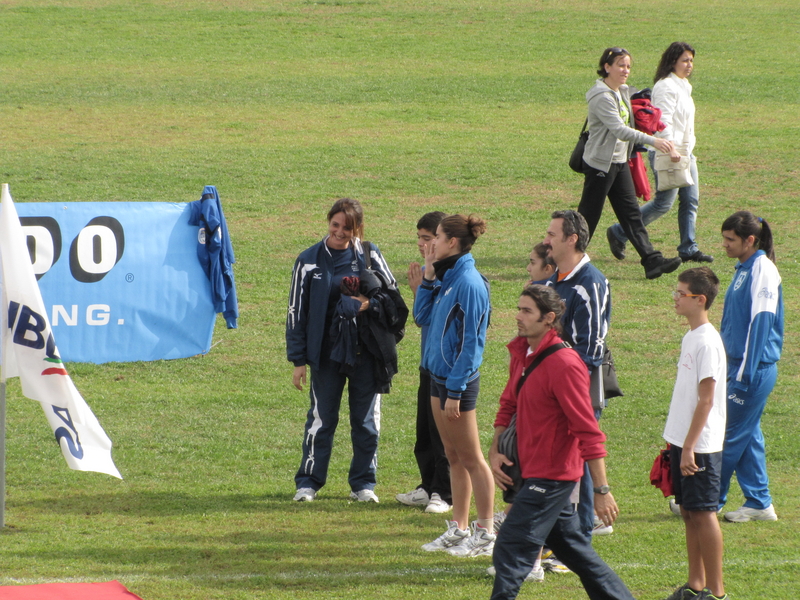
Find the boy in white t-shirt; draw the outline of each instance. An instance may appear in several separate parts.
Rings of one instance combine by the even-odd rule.
[[[689,571],[688,582],[673,592],[667,600],[704,600],[727,599],[724,589],[722,573],[723,540],[716,513],[719,503],[721,463],[726,424],[726,355],[720,336],[708,319],[708,311],[719,290],[719,280],[708,266],[685,270],[679,275],[677,288],[673,293],[676,314],[687,318],[690,329],[683,338],[677,376],[663,437],[672,445],[670,457],[675,498],[685,524]]]

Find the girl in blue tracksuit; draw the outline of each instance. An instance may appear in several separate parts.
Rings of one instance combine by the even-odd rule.
[[[476,268],[470,250],[475,241],[485,230],[485,221],[475,216],[451,215],[440,221],[435,239],[425,251],[425,272],[414,303],[414,317],[417,324],[428,327],[421,366],[430,373],[432,411],[450,464],[453,516],[446,532],[422,548],[429,551],[444,550],[456,556],[475,556],[491,553],[494,541],[493,528],[493,509],[494,487],[493,477],[481,448],[475,409],[479,386],[479,368],[481,364],[490,310],[488,286]],[[478,517],[470,535],[469,520],[470,498],[474,491]]]
[[[784,327],[781,278],[776,267],[771,230],[767,222],[747,211],[740,211],[730,216],[722,225],[723,247],[729,257],[738,259],[734,277],[726,293],[720,331],[725,347],[728,363],[727,390],[727,423],[722,465],[720,506],[724,505],[734,470],[745,499],[744,505],[737,510],[724,514],[726,521],[777,520],[768,486],[764,441],[760,421],[767,399],[775,384],[777,375],[776,364],[781,354]]]
[[[300,254],[293,269],[286,325],[287,358],[294,366],[292,382],[299,391],[307,380],[307,365],[311,367],[310,390],[310,406],[306,420],[301,464],[295,477],[296,489],[295,501],[302,502],[314,501],[318,490],[325,485],[334,435],[339,419],[339,410],[345,383],[347,383],[353,453],[349,476],[352,500],[363,502],[379,502],[375,492],[381,396],[374,372],[374,360],[368,352],[360,352],[354,366],[332,360],[331,355],[336,340],[331,330],[337,305],[341,298],[340,285],[344,277],[358,277],[365,266],[364,252],[361,242],[363,230],[363,210],[358,201],[345,198],[336,201],[328,214],[328,236]],[[371,254],[372,268],[380,272],[395,286],[395,281],[379,250],[373,243]],[[373,310],[369,299],[360,294],[347,299],[353,313]]]

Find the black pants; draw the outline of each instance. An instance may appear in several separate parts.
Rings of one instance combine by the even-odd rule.
[[[414,448],[414,453],[419,469],[421,477],[421,487],[430,495],[437,492],[442,499],[452,505],[449,464],[432,412],[430,385],[430,378],[427,372],[421,370],[418,394],[416,429],[416,440]]]
[[[653,248],[641,217],[641,213],[628,163],[612,163],[608,173],[595,169],[584,162],[585,181],[578,211],[587,221],[591,238],[601,217],[606,197],[608,197],[615,214],[627,237],[641,258],[641,263],[646,269],[663,260],[662,254]]]

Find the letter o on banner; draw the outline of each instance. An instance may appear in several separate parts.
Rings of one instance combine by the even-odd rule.
[[[92,283],[102,280],[109,271],[117,264],[124,252],[124,231],[118,220],[108,216],[101,216],[93,219],[85,226],[71,244],[69,264],[72,275],[77,281],[84,283]]]

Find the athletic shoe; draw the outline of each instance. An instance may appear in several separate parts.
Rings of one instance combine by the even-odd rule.
[[[378,497],[372,490],[368,489],[363,489],[358,491],[351,491],[350,496],[350,500],[361,502],[371,502],[378,503],[379,501]]]
[[[503,511],[499,511],[493,515],[493,526],[495,534],[497,533],[504,522],[506,518],[507,514]]]
[[[728,521],[733,522],[764,521],[776,521],[778,518],[773,506],[772,504],[765,509],[756,509],[743,506],[735,511],[728,512],[724,514],[724,518]]]
[[[700,596],[697,597],[706,600],[729,600],[728,594],[725,594],[721,597],[714,596],[707,588],[702,591]]]
[[[425,509],[425,513],[431,513],[438,514],[447,512],[452,509],[451,505],[446,502],[441,498],[439,494],[434,492],[431,496],[429,501]]]
[[[662,257],[659,262],[655,263],[645,270],[646,279],[655,279],[659,277],[663,274],[667,274],[676,270],[682,263],[681,257],[676,257],[669,259]]]
[[[693,254],[689,256],[681,256],[682,262],[687,262],[712,263],[714,260],[713,256],[704,253],[699,250]]]
[[[606,231],[607,238],[612,255],[618,260],[624,260],[626,256],[625,251],[625,243],[621,242],[614,234],[610,226]]]
[[[675,499],[670,499],[669,502],[669,507],[671,512],[675,515],[680,517],[682,515],[680,507],[674,500]]]
[[[693,591],[688,585],[688,583],[678,588],[669,596],[664,600],[703,600],[705,592],[705,590],[698,592]]]
[[[552,573],[569,573],[572,571],[559,560],[553,556],[551,551],[549,558],[542,560],[542,566],[545,571]]]
[[[595,514],[594,519],[593,529],[591,533],[592,536],[609,535],[613,533],[613,527],[610,525],[606,526],[600,518],[599,519]]]
[[[446,551],[453,556],[464,557],[491,556],[493,551],[494,543],[496,539],[496,535],[492,534],[485,528],[478,525],[477,521],[472,522],[472,535],[462,541],[460,544],[451,546]]]
[[[409,506],[423,506],[427,505],[430,499],[427,492],[421,487],[413,490],[407,493],[401,493],[396,495],[396,500],[402,504]]]
[[[294,497],[292,501],[299,502],[310,502],[314,500],[316,496],[316,491],[312,488],[298,488]]]
[[[536,565],[526,577],[524,581],[529,581],[540,582],[544,581],[545,574],[544,569],[540,566],[536,567]],[[490,566],[487,570],[487,574],[491,576],[496,576],[496,571],[494,566]]]
[[[461,544],[464,540],[468,538],[470,534],[469,530],[463,530],[459,529],[457,521],[446,521],[448,527],[446,531],[432,542],[422,545],[422,549],[429,552],[438,551],[443,551],[451,547]]]

